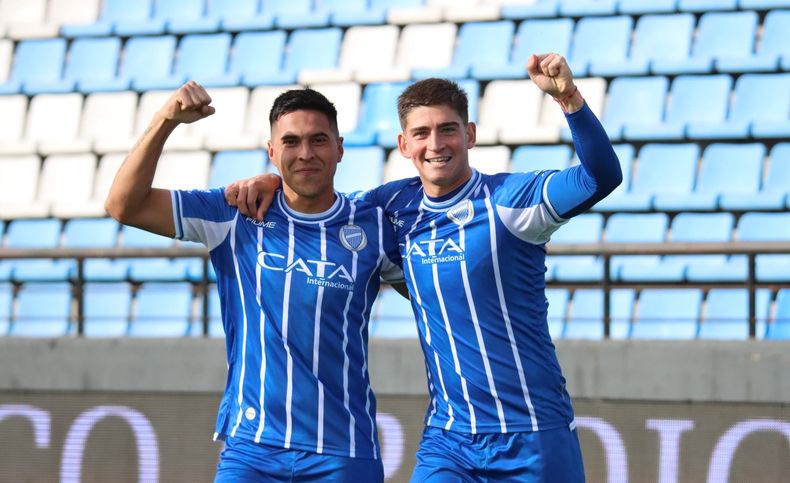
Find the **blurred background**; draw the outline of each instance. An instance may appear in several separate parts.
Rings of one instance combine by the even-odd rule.
[[[210,440],[225,373],[223,334],[214,278],[203,249],[119,225],[102,210],[105,195],[123,157],[169,94],[189,78],[208,87],[218,113],[202,122],[179,128],[167,144],[154,184],[159,187],[204,189],[273,169],[265,152],[270,104],[281,91],[303,84],[323,92],[337,105],[346,151],[335,181],[338,191],[364,190],[417,172],[394,148],[399,127],[394,100],[412,80],[434,76],[456,79],[469,95],[471,120],[478,124],[478,144],[470,153],[472,166],[485,173],[563,168],[578,163],[563,115],[555,103],[530,82],[523,66],[531,52],[557,52],[567,57],[583,97],[605,125],[622,165],[625,181],[611,196],[558,231],[549,246],[546,272],[549,324],[576,410],[589,482],[786,481],[790,469],[790,9],[787,0],[0,0],[0,333],[0,481],[210,481],[221,445]],[[379,423],[388,480],[408,481],[428,399],[416,329],[408,303],[384,287],[372,312],[370,369],[379,398]]]

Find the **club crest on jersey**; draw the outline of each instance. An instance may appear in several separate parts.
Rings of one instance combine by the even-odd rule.
[[[356,225],[349,224],[341,227],[339,234],[340,240],[344,247],[351,251],[361,251],[367,244],[367,238],[363,229]]]
[[[457,225],[464,225],[472,219],[474,215],[474,209],[471,200],[465,199],[454,206],[447,211],[447,217]]]

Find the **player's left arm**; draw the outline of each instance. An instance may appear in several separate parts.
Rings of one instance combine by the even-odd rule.
[[[540,89],[552,96],[557,101],[564,112],[572,134],[575,149],[581,164],[564,170],[554,175],[549,179],[546,194],[549,202],[559,217],[566,219],[584,212],[613,191],[622,181],[622,172],[619,162],[606,133],[599,121],[589,108],[574,83],[572,74],[564,58],[557,54],[545,54],[538,56],[534,55],[530,57],[527,67],[530,77]]]

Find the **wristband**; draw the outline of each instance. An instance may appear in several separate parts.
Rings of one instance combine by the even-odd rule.
[[[578,95],[581,99],[582,103],[586,102],[581,95],[579,91],[577,86],[574,86],[574,90],[569,95],[562,97],[552,97],[560,105],[563,110],[567,112],[567,107],[566,103],[572,98]]]

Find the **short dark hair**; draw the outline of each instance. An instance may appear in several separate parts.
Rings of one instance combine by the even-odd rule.
[[[451,108],[459,114],[464,124],[468,124],[468,101],[466,92],[455,82],[450,80],[437,78],[429,78],[417,82],[406,88],[398,98],[397,105],[399,118],[402,129],[406,127],[406,118],[413,109],[423,106],[446,106]]]
[[[309,88],[295,89],[289,90],[279,95],[275,100],[269,114],[269,121],[271,126],[284,115],[299,110],[310,110],[320,112],[326,116],[334,130],[336,135],[339,135],[337,120],[337,111],[333,103],[327,99],[324,95],[319,92]]]

